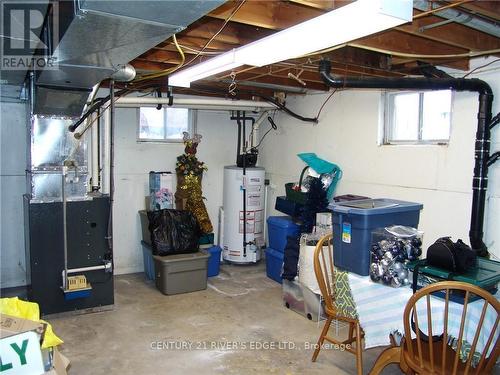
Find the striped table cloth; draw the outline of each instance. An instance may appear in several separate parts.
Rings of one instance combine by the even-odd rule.
[[[398,288],[393,288],[372,282],[368,277],[364,277],[348,273],[349,284],[361,325],[365,333],[365,348],[380,346],[385,346],[390,344],[389,334],[396,331],[404,333],[403,314],[405,306],[412,294],[412,290],[406,287]],[[477,322],[479,321],[484,302],[482,299],[474,302],[470,302],[467,310],[464,340],[471,343],[476,332]],[[432,296],[431,310],[433,334],[439,334],[443,331],[444,309],[444,300]],[[448,330],[449,334],[457,338],[463,306],[451,301],[449,307]],[[482,351],[494,324],[497,315],[491,311],[487,311],[477,346],[477,351]],[[417,311],[419,318],[419,325],[422,332],[427,333],[425,298],[417,304]],[[500,291],[495,297],[500,298]],[[496,336],[498,336],[500,329],[497,329]],[[494,345],[490,345],[490,351]]]

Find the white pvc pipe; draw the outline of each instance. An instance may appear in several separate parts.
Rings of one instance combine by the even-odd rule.
[[[247,100],[240,100],[218,99],[212,98],[208,99],[204,98],[175,98],[174,96],[172,106],[175,107],[212,110],[247,110],[276,109],[276,106],[270,103]],[[121,97],[116,102],[117,107],[155,106],[159,104],[168,105],[170,99],[164,97],[160,98],[146,97]]]
[[[102,265],[85,267],[70,269],[67,270],[67,274],[70,274],[74,273],[91,271],[104,269],[105,270],[111,267],[111,263],[108,264],[110,265],[106,264]]]
[[[266,243],[269,247],[269,244],[267,240],[267,214],[268,208],[267,210],[268,198],[268,189],[269,185],[265,184],[264,187],[264,211],[263,216],[264,214],[263,221],[264,219],[263,228],[263,239],[265,245]]]
[[[109,172],[110,146],[110,110],[106,109],[103,116],[103,126],[101,134],[101,137],[103,137],[103,147],[101,148],[102,156],[101,166],[102,170],[102,175],[101,192],[109,194],[110,189],[109,188],[110,179]]]
[[[268,110],[264,110],[259,117],[255,122],[252,129],[252,137],[251,142],[252,142],[251,146],[253,147],[258,144],[258,135],[260,126],[265,119],[267,118]]]
[[[99,150],[98,143],[99,142],[98,135],[99,120],[97,120],[97,123],[92,126],[90,135],[91,139],[91,163],[92,169],[91,167],[92,177],[92,189],[94,186],[98,186],[99,182],[99,176],[100,170],[99,172],[98,162],[99,158],[98,151]],[[98,113],[94,113],[91,118],[93,122],[96,118]]]

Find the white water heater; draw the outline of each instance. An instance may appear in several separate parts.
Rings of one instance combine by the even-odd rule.
[[[243,176],[243,168],[235,166],[224,166],[223,201],[224,217],[223,228],[223,259],[235,263],[255,263],[261,259],[261,248],[264,244],[264,227],[265,223],[264,210],[265,186],[265,170],[261,167],[247,167]]]

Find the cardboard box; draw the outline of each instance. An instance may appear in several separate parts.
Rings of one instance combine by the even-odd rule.
[[[2,375],[17,375],[44,374],[45,368],[40,347],[39,335],[33,330],[16,334],[0,339],[0,347],[1,371]]]
[[[21,333],[30,331],[34,331],[39,335],[40,341],[43,341],[43,336],[45,332],[46,325],[43,323],[25,319],[3,314],[0,314],[0,339],[12,336]]]
[[[46,324],[34,321],[3,314],[0,314],[0,357],[2,366],[1,371],[2,375],[19,374],[67,375],[67,369],[69,365],[69,360],[58,351],[57,347],[50,349],[43,349],[44,353],[47,350],[52,351],[52,368],[46,372],[43,358],[41,346],[40,346],[45,334]]]
[[[57,347],[54,348],[53,357],[53,368],[43,374],[44,375],[67,375],[67,370],[69,366],[70,362],[68,358],[61,354],[57,348]]]

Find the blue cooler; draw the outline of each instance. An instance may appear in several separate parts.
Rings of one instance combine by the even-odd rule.
[[[216,276],[219,274],[220,266],[220,261],[221,253],[222,249],[218,246],[213,246],[207,249],[207,252],[208,250],[210,256],[208,261],[207,272],[207,276],[210,277]]]
[[[295,224],[290,216],[271,216],[267,218],[268,230],[269,247],[277,251],[284,252],[287,242],[287,236],[293,236],[295,237],[299,235],[300,229],[299,225]]]
[[[282,277],[281,277],[284,259],[284,252],[277,251],[271,248],[266,248],[265,252],[266,256],[266,273],[268,277],[272,279],[281,284],[282,282]]]
[[[363,276],[369,276],[371,233],[373,229],[394,225],[403,225],[418,228],[420,210],[423,208],[423,204],[383,198],[379,199],[369,199],[331,204],[328,208],[332,209],[334,260],[335,266]]]

